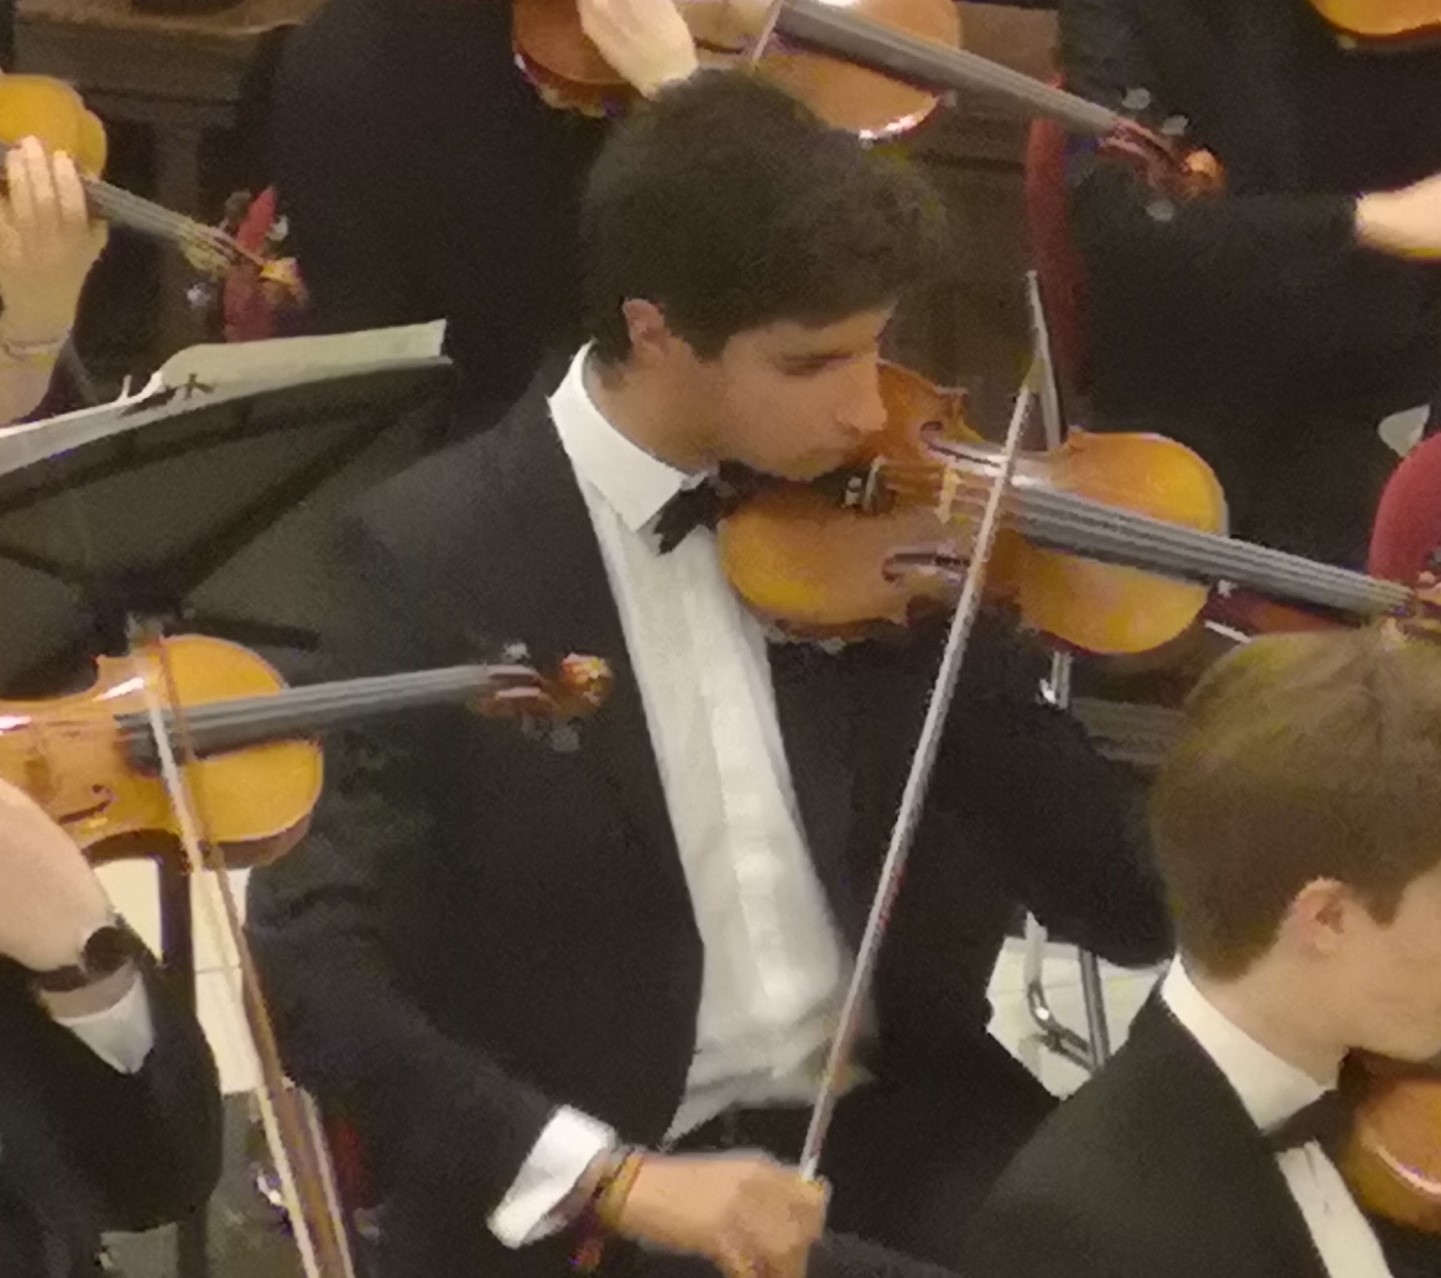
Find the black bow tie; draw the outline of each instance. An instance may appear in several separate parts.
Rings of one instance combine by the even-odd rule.
[[[1331,1090],[1304,1107],[1275,1129],[1267,1133],[1267,1139],[1272,1149],[1278,1153],[1301,1147],[1315,1141],[1330,1155],[1337,1151],[1351,1122],[1353,1108],[1351,1102],[1336,1090]]]
[[[699,483],[682,489],[667,501],[655,518],[653,527],[662,554],[669,553],[698,527],[715,528],[724,517],[747,497],[759,489],[764,481],[762,476],[737,463],[724,463],[715,474],[709,475]]]

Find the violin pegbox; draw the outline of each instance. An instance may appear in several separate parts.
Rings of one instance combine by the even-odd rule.
[[[1420,576],[1405,607],[1387,621],[1387,627],[1399,638],[1414,637],[1423,638],[1433,642],[1441,642],[1441,581],[1434,572],[1427,571]]]
[[[615,682],[612,669],[603,658],[571,653],[557,661],[554,674],[544,674],[529,664],[529,649],[521,642],[505,646],[502,664],[494,668],[494,686],[475,700],[474,709],[488,716],[513,718],[524,736],[545,742],[558,752],[571,752],[580,747],[578,722],[598,710],[608,698]]]

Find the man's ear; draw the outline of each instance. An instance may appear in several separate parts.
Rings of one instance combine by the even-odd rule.
[[[1315,879],[1306,884],[1293,901],[1282,923],[1282,931],[1311,954],[1322,957],[1334,955],[1363,921],[1370,918],[1366,905],[1351,887],[1335,879]]]
[[[632,358],[636,363],[651,364],[664,360],[672,351],[677,338],[668,326],[664,312],[656,303],[642,299],[627,299],[622,306],[622,313],[626,323]]]

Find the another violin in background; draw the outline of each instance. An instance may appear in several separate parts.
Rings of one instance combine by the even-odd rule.
[[[64,150],[75,159],[92,213],[116,226],[176,245],[199,272],[217,277],[248,257],[231,236],[108,183],[102,179],[108,148],[104,127],[75,90],[63,82],[48,76],[0,74],[0,154],[29,135],[38,139],[47,150]]]
[[[314,738],[327,730],[419,707],[456,703],[485,715],[514,718],[534,732],[560,733],[604,704],[612,682],[608,666],[595,658],[569,657],[551,678],[521,664],[463,666],[289,688],[262,658],[235,643],[198,634],[161,639],[165,668],[159,685],[172,689],[178,701],[164,709],[163,725],[178,751],[194,758],[189,782],[206,811],[214,845],[230,868],[266,863],[289,850],[304,834],[322,788],[323,754]],[[0,703],[0,776],[24,790],[96,860],[110,860],[166,852],[179,834],[159,764],[160,755],[134,663],[102,657],[92,688],[69,697]]]
[[[870,137],[892,137],[916,127],[935,109],[937,94],[856,63],[788,45],[773,35],[787,32],[793,11],[783,4],[768,13],[765,5],[728,3],[724,0],[680,0],[680,11],[695,36],[703,62],[720,66],[750,63],[759,74],[785,88],[828,123]],[[549,103],[593,115],[606,115],[632,99],[635,93],[585,33],[576,0],[514,0],[513,25],[517,62]],[[842,16],[877,30],[912,34],[950,50],[960,47],[961,31],[958,11],[952,0],[859,0]]]
[[[1311,0],[1312,7],[1333,28],[1344,43],[1370,49],[1409,49],[1441,41],[1441,4],[1434,0]]]

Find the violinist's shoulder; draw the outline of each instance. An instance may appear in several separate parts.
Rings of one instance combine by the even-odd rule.
[[[424,569],[448,577],[479,572],[497,556],[511,557],[532,508],[552,501],[557,485],[573,482],[572,474],[549,417],[544,395],[530,394],[517,404],[498,424],[482,429],[463,422],[458,440],[415,461],[364,495],[351,510],[344,536],[348,542],[358,535],[381,546],[402,569]]]

